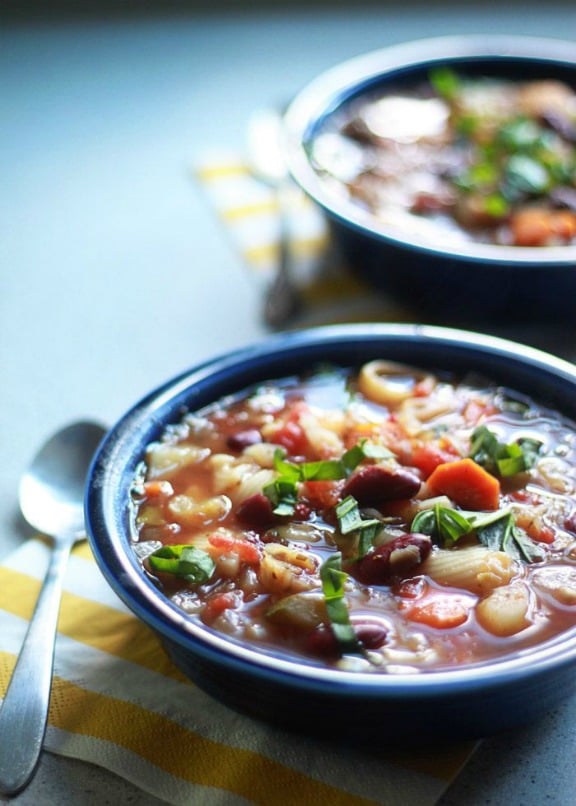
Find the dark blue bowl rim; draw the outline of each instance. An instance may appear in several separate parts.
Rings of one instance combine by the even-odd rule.
[[[296,183],[325,212],[329,219],[370,239],[416,253],[420,258],[448,256],[467,263],[482,263],[483,267],[493,266],[501,270],[512,270],[520,266],[526,269],[539,269],[543,266],[573,269],[576,264],[576,246],[559,246],[540,248],[504,246],[478,243],[446,244],[416,238],[380,223],[359,207],[335,196],[326,190],[309,161],[308,146],[319,125],[363,86],[368,84],[372,87],[379,82],[393,84],[394,77],[409,71],[423,70],[438,64],[473,65],[482,61],[501,62],[504,71],[506,64],[531,62],[573,70],[576,87],[576,52],[573,41],[533,36],[511,36],[496,34],[477,34],[429,38],[395,45],[355,56],[323,72],[308,83],[293,99],[285,112],[283,129],[285,152],[289,172]]]
[[[496,337],[435,326],[366,324],[329,326],[278,335],[202,363],[158,387],[133,406],[109,431],[93,459],[86,488],[85,507],[87,534],[97,563],[110,586],[129,609],[167,642],[181,647],[202,660],[268,680],[274,680],[309,691],[333,691],[349,698],[368,696],[418,698],[444,696],[448,685],[452,692],[483,690],[508,686],[576,663],[576,629],[530,651],[486,665],[420,674],[374,674],[342,671],[310,666],[243,646],[192,621],[160,593],[142,573],[129,541],[127,510],[131,483],[146,444],[169,422],[178,422],[182,409],[173,402],[203,386],[207,401],[217,399],[209,394],[215,379],[234,375],[236,392],[245,386],[240,380],[249,368],[270,368],[272,360],[278,362],[278,373],[266,377],[282,377],[283,359],[301,357],[304,362],[311,347],[320,357],[326,349],[346,349],[351,356],[358,349],[358,363],[365,344],[408,351],[417,350],[430,357],[453,354],[459,361],[468,360],[519,367],[528,376],[544,377],[546,386],[558,386],[562,398],[572,394],[576,400],[576,366],[539,350]]]

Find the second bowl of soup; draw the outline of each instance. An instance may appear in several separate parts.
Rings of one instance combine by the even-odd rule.
[[[295,180],[326,214],[334,238],[351,268],[377,287],[393,293],[414,310],[449,321],[552,318],[572,313],[566,295],[575,292],[576,238],[576,66],[572,44],[554,40],[485,36],[444,38],[406,44],[359,56],[317,77],[294,99],[285,118],[288,161]]]

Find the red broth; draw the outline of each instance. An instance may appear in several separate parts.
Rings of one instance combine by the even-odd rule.
[[[355,100],[331,118],[311,144],[311,159],[324,184],[334,195],[345,197],[386,225],[427,241],[456,244],[471,241],[504,245],[535,247],[576,244],[576,93],[565,83],[549,80],[522,82],[488,79],[464,79],[446,69],[432,72],[429,83],[412,92],[371,96]]]
[[[572,628],[576,622],[576,516],[573,499],[576,482],[576,426],[522,395],[490,385],[460,381],[380,360],[364,365],[358,373],[326,368],[305,377],[271,381],[186,416],[149,447],[133,490],[135,548],[145,572],[181,610],[217,631],[264,650],[275,650],[311,663],[352,670],[391,673],[434,670],[479,663],[526,649]]]

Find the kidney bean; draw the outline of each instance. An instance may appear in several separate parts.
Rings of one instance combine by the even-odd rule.
[[[336,657],[339,653],[338,643],[330,626],[326,625],[321,625],[308,634],[306,641],[306,649],[311,653],[325,657]],[[387,640],[388,632],[386,626],[380,622],[365,620],[353,624],[354,631],[359,641],[365,649],[375,650],[383,646]]]
[[[387,628],[383,623],[376,621],[354,622],[354,629],[358,639],[365,648],[369,650],[375,650],[381,647],[386,643],[388,632]]]
[[[576,534],[576,510],[572,510],[567,517],[564,522],[564,528],[574,534]]]
[[[271,502],[264,493],[257,493],[243,500],[237,507],[236,514],[238,521],[243,525],[248,527],[257,528],[265,527],[271,523],[274,522],[275,518]]]
[[[228,435],[226,442],[227,446],[230,450],[241,451],[250,446],[262,442],[262,435],[258,429],[247,429]]]
[[[338,654],[338,644],[331,628],[327,625],[320,625],[307,635],[306,640],[306,648],[310,653],[326,657],[336,657]]]
[[[430,553],[432,545],[431,538],[427,535],[416,533],[407,533],[375,548],[359,560],[352,564],[349,571],[357,580],[365,584],[387,584],[396,579],[401,578],[414,569],[427,558]]]
[[[356,470],[345,483],[342,493],[344,497],[351,494],[361,506],[376,506],[385,501],[411,498],[417,494],[421,485],[421,480],[414,472],[401,466],[395,467],[380,465],[368,465]]]

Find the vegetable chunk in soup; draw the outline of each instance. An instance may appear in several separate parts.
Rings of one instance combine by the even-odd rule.
[[[332,193],[347,198],[382,222],[421,238],[438,243],[470,241],[528,247],[576,244],[576,93],[566,84],[553,80],[518,82],[487,78],[467,79],[440,67],[430,74],[429,82],[414,92],[365,97],[352,102],[326,123],[311,145],[312,164]]]
[[[315,664],[376,673],[435,670],[480,663],[533,646],[576,625],[576,425],[524,396],[487,383],[475,383],[381,360],[364,364],[359,372],[327,367],[302,377],[273,380],[185,416],[179,424],[167,428],[161,440],[149,445],[133,489],[134,542],[145,573],[190,617],[243,642]]]

